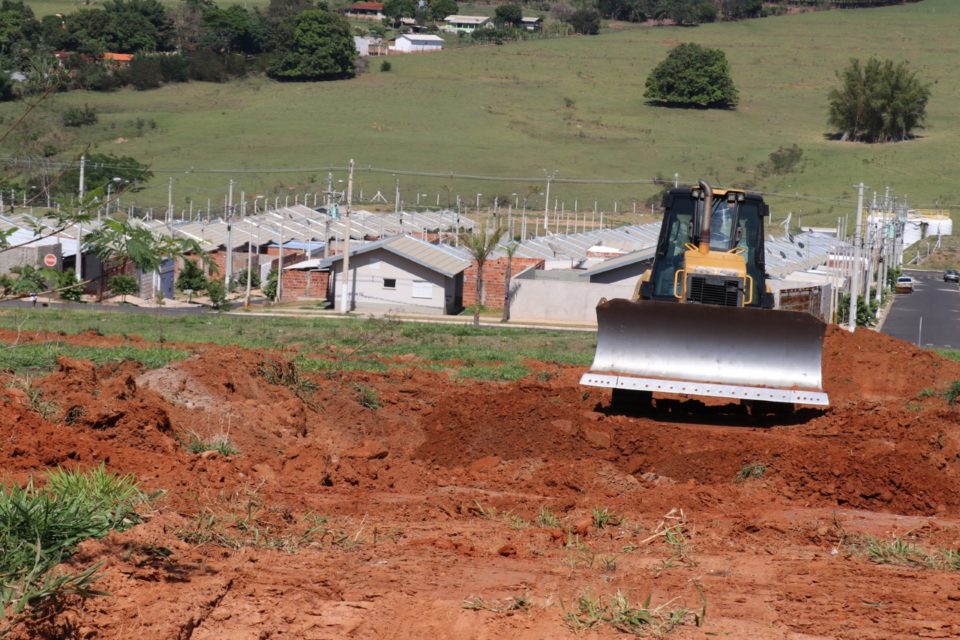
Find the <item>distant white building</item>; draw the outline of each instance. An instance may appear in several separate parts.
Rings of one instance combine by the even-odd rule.
[[[521,20],[520,26],[528,31],[540,31],[543,26],[543,22],[542,18],[538,17],[522,17]]]
[[[353,36],[354,42],[359,57],[386,55],[387,52],[380,38],[357,36]]]
[[[443,47],[444,41],[441,37],[433,35],[419,34],[403,34],[394,38],[394,44],[391,48],[391,52],[403,53],[428,52],[441,51]]]
[[[477,29],[484,28],[491,28],[495,25],[490,17],[482,16],[474,16],[452,15],[444,19],[444,24],[441,28],[442,30],[453,33],[471,33]]]

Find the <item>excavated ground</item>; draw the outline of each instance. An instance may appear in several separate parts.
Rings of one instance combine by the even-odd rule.
[[[831,330],[826,337],[824,382],[834,404],[829,410],[752,417],[735,406],[659,402],[658,410],[622,416],[609,410],[609,393],[579,387],[580,369],[530,363],[536,373],[517,383],[466,382],[400,357],[388,375],[349,372],[303,376],[272,352],[189,345],[195,356],[153,371],[132,363],[98,368],[87,362],[61,359],[57,371],[33,382],[59,409],[48,421],[33,408],[28,394],[3,384],[0,432],[0,483],[23,482],[54,466],[93,466],[103,460],[114,473],[134,473],[144,491],[164,493],[144,509],[144,524],[82,545],[66,566],[74,571],[101,562],[99,587],[110,594],[75,603],[51,623],[19,626],[11,637],[82,638],[561,638],[576,635],[566,619],[582,596],[608,598],[619,590],[634,603],[707,612],[700,628],[691,617],[668,633],[675,638],[903,638],[960,636],[960,572],[909,564],[878,564],[857,549],[860,536],[899,537],[928,550],[960,548],[960,412],[941,395],[960,375],[960,364],[875,333]],[[190,438],[229,437],[239,454],[192,454],[182,444]],[[92,345],[116,345],[123,339],[87,334],[57,339]],[[602,622],[579,635],[599,639],[624,635]],[[749,463],[767,467],[762,476],[737,482],[738,473]],[[537,523],[540,513],[555,513],[559,523]]]

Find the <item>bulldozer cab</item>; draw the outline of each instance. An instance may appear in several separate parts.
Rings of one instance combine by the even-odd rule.
[[[709,251],[723,253],[736,252],[742,254],[746,272],[750,277],[754,290],[744,297],[752,301],[749,306],[760,306],[764,298],[765,276],[763,241],[763,218],[768,215],[768,208],[759,195],[740,191],[716,191],[710,218]],[[700,189],[678,188],[670,191],[664,199],[664,216],[651,275],[649,281],[652,285],[643,288],[641,297],[645,299],[675,300],[675,275],[677,270],[683,268],[685,254],[690,245],[699,245],[702,233],[703,210],[705,200]]]

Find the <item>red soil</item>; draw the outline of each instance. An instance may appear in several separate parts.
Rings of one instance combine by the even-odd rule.
[[[607,597],[620,590],[633,602],[701,610],[698,584],[707,600],[704,626],[680,625],[670,633],[677,638],[899,638],[960,636],[960,572],[873,563],[848,544],[859,534],[905,538],[927,549],[957,549],[960,543],[960,412],[938,395],[960,376],[960,365],[874,332],[830,330],[824,348],[824,379],[833,407],[754,419],[732,405],[704,407],[691,401],[637,417],[609,412],[609,394],[579,387],[580,369],[530,363],[538,373],[518,383],[457,382],[442,372],[400,368],[387,375],[356,373],[308,376],[312,388],[276,353],[190,344],[193,358],[147,372],[132,363],[102,368],[62,358],[58,371],[33,382],[59,409],[48,421],[34,411],[27,393],[4,385],[0,447],[0,481],[21,483],[53,466],[90,467],[102,461],[115,473],[134,473],[144,490],[165,492],[144,510],[146,523],[83,545],[67,564],[72,571],[102,562],[99,586],[111,595],[89,599],[45,624],[19,624],[13,638],[557,638],[575,635],[565,620],[582,594]],[[229,436],[239,455],[190,454],[182,443],[191,437]],[[684,543],[680,557],[659,532],[682,514]],[[769,467],[763,477],[736,483],[737,472],[752,462]],[[59,341],[117,345],[122,339],[85,334]],[[561,527],[536,526],[541,507],[557,515]],[[619,518],[598,529],[590,518],[596,508]],[[379,408],[360,405],[361,388],[376,389]],[[618,637],[616,629],[601,623],[587,637]],[[519,596],[530,597],[531,607],[508,607]],[[485,608],[463,607],[478,597]]]

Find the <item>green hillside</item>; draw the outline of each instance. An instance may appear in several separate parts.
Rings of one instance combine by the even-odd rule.
[[[392,200],[397,178],[405,201],[453,202],[458,193],[471,206],[497,195],[518,200],[529,195],[529,207],[542,209],[546,172],[557,174],[550,194],[566,207],[614,209],[641,207],[659,188],[649,184],[603,184],[599,181],[645,181],[657,176],[692,181],[702,177],[723,185],[752,184],[768,194],[777,220],[791,211],[809,224],[831,224],[853,208],[855,182],[908,195],[912,206],[960,206],[951,184],[960,167],[960,70],[957,65],[960,4],[952,0],[926,0],[917,4],[865,10],[821,12],[691,28],[633,27],[600,35],[460,49],[434,54],[391,57],[393,71],[379,72],[380,59],[371,59],[370,72],[346,82],[282,85],[260,78],[225,85],[192,83],[143,92],[58,94],[31,114],[36,129],[77,151],[89,143],[96,151],[130,155],[150,164],[157,175],[148,189],[128,198],[145,206],[165,207],[168,177],[173,176],[176,207],[222,203],[230,177],[248,194],[283,195],[292,189],[320,190],[326,182],[327,166],[343,167],[353,157],[359,167],[393,168],[405,171],[517,177],[508,181],[481,181],[458,177],[431,178],[359,171],[356,188],[368,199],[376,190]],[[914,141],[883,145],[843,143],[826,138],[826,94],[837,82],[834,74],[852,58],[872,55],[906,61],[933,85],[926,130]],[[645,77],[673,45],[689,41],[725,50],[742,100],[735,111],[669,109],[649,106],[642,99]],[[803,153],[801,164],[789,175],[763,176],[759,169],[771,152],[797,144]],[[58,115],[69,106],[94,106],[101,117],[96,126],[64,133]],[[6,123],[24,107],[20,102],[0,107]]]

